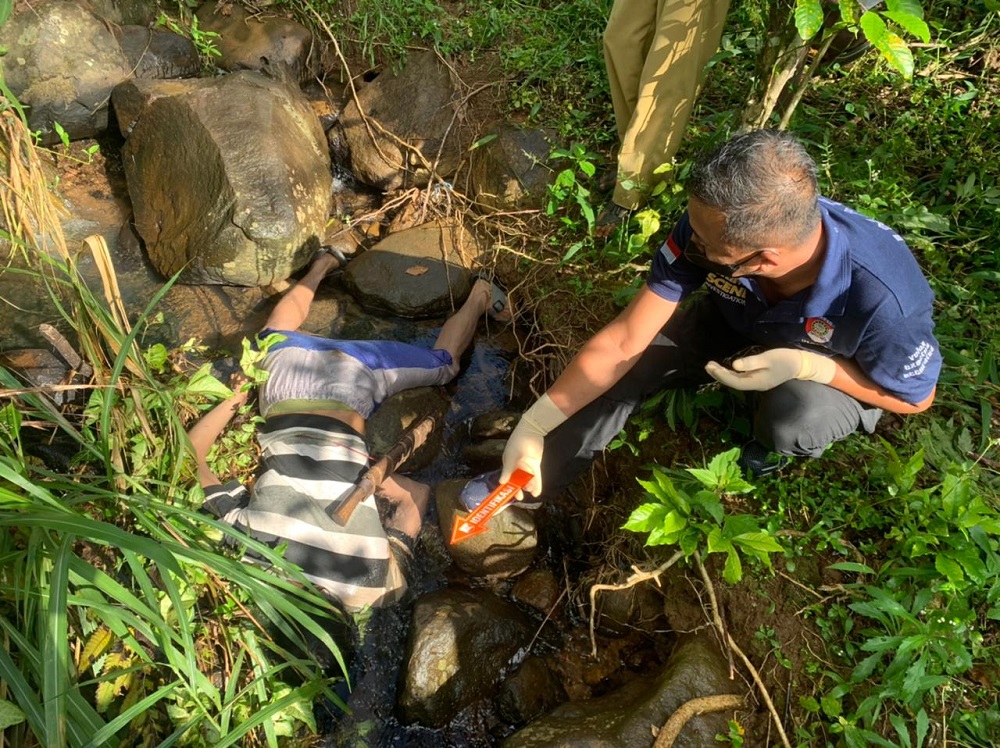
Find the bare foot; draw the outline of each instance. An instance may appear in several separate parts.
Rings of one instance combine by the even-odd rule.
[[[497,284],[480,277],[474,283],[470,296],[474,298],[481,303],[482,313],[486,313],[490,318],[498,322],[505,323],[512,321],[513,317],[508,297],[502,288]]]

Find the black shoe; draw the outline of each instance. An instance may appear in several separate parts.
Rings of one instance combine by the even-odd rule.
[[[738,461],[738,465],[747,479],[759,478],[779,472],[792,463],[792,458],[773,452],[763,445],[756,441],[749,441],[742,449]]]

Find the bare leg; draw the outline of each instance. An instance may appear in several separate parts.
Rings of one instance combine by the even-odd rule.
[[[422,517],[428,506],[430,495],[430,487],[423,483],[418,482],[401,475],[394,475],[385,479],[379,488],[379,494],[395,505],[395,512],[387,523],[390,527],[403,533],[409,537],[414,538],[419,534],[422,524]]]
[[[456,363],[472,341],[479,319],[489,308],[492,297],[492,288],[489,282],[481,279],[476,281],[468,297],[460,309],[445,321],[433,349],[448,351]],[[509,318],[509,310],[505,310],[502,322]]]
[[[292,331],[297,330],[307,317],[318,286],[327,274],[339,266],[339,260],[331,254],[323,253],[315,260],[307,272],[281,299],[272,311],[266,323],[267,328]]]

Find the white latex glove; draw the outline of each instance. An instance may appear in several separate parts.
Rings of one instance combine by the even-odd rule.
[[[734,389],[763,391],[771,389],[791,379],[805,380],[828,384],[833,380],[836,370],[836,365],[832,358],[825,357],[808,351],[788,348],[778,348],[765,351],[760,354],[737,359],[733,361],[731,370],[713,361],[706,364],[705,368],[708,374],[721,383]]]
[[[515,469],[521,468],[535,476],[525,487],[525,491],[537,497],[542,493],[541,462],[544,446],[544,437],[551,431],[566,421],[568,417],[551,401],[547,394],[543,394],[523,415],[509,437],[503,456],[503,466],[500,478],[501,484],[507,481]]]

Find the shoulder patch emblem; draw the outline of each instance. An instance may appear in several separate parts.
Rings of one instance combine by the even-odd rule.
[[[821,317],[815,317],[806,319],[805,330],[809,338],[818,343],[827,343],[832,339],[834,331],[834,326],[828,319]]]

